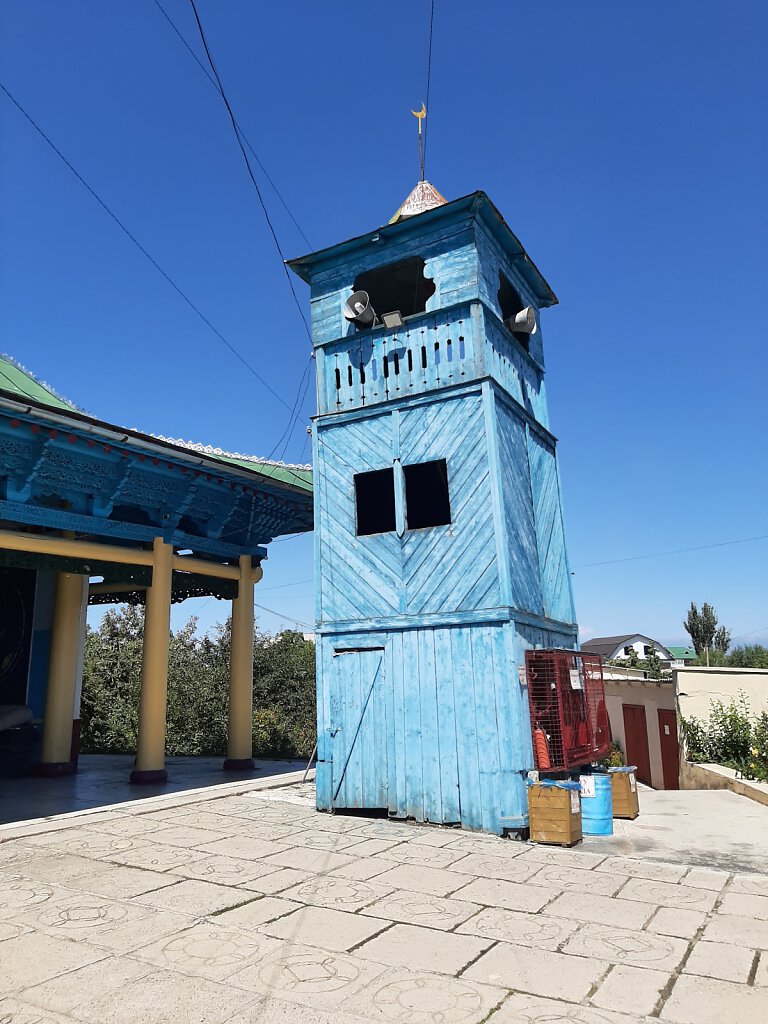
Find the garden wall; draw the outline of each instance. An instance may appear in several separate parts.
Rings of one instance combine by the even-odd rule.
[[[679,712],[684,719],[697,718],[705,721],[709,717],[711,701],[720,701],[727,706],[743,692],[753,716],[768,709],[768,670],[724,667],[692,667],[673,670],[674,687]]]

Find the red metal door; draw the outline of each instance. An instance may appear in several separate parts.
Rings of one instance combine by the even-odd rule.
[[[625,742],[627,763],[637,767],[637,779],[651,786],[650,761],[645,706],[622,704],[625,738]]]
[[[668,790],[679,790],[679,748],[677,732],[677,721],[675,711],[658,709],[658,715],[663,777],[664,788]]]

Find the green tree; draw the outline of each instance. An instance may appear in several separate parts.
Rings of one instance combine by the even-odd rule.
[[[768,669],[768,647],[757,644],[736,648],[727,655],[726,664],[732,667],[753,668],[757,668]]]
[[[731,639],[731,632],[732,631],[721,625],[716,631],[714,637],[714,649],[723,653],[727,653]]]
[[[144,616],[142,608],[123,606],[107,612],[97,630],[89,629],[86,637],[81,715],[82,747],[84,753],[133,753],[136,748],[142,655]],[[231,626],[229,620],[211,635],[197,636],[197,619],[191,618],[178,632],[170,632],[166,740],[166,754],[223,756],[226,750]],[[298,633],[288,632],[276,635],[258,634],[254,637],[254,755],[268,757],[310,756],[316,733],[315,700],[315,646]]]
[[[662,679],[664,675],[662,663],[654,644],[652,645],[645,659],[644,667],[650,679],[658,680]]]
[[[686,620],[683,624],[690,637],[697,655],[701,657],[705,650],[712,648],[715,635],[717,630],[718,620],[713,606],[705,602],[700,613],[696,603],[692,601]]]

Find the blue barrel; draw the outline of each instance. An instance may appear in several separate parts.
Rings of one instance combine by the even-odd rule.
[[[611,780],[609,774],[595,774],[582,777],[582,831],[584,835],[608,836],[613,834],[613,804]]]

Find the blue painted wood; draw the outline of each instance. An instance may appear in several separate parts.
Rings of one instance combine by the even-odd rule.
[[[394,816],[462,825],[497,833],[527,824],[526,770],[533,766],[526,688],[517,674],[528,645],[576,645],[553,435],[549,432],[540,329],[526,352],[501,322],[498,296],[500,271],[538,312],[554,298],[513,235],[482,199],[471,199],[432,215],[342,244],[298,262],[295,267],[311,284],[313,336],[318,358],[318,413],[314,429],[318,666],[319,808],[377,806]],[[421,256],[436,289],[425,310],[396,329],[357,331],[343,319],[343,305],[359,272],[415,255]],[[402,467],[445,459],[451,510],[451,523],[426,529],[410,529]],[[380,535],[357,537],[354,475],[392,467],[396,515],[394,529]],[[373,646],[382,648],[380,676],[371,690]],[[335,778],[339,796],[335,800],[327,779]]]

